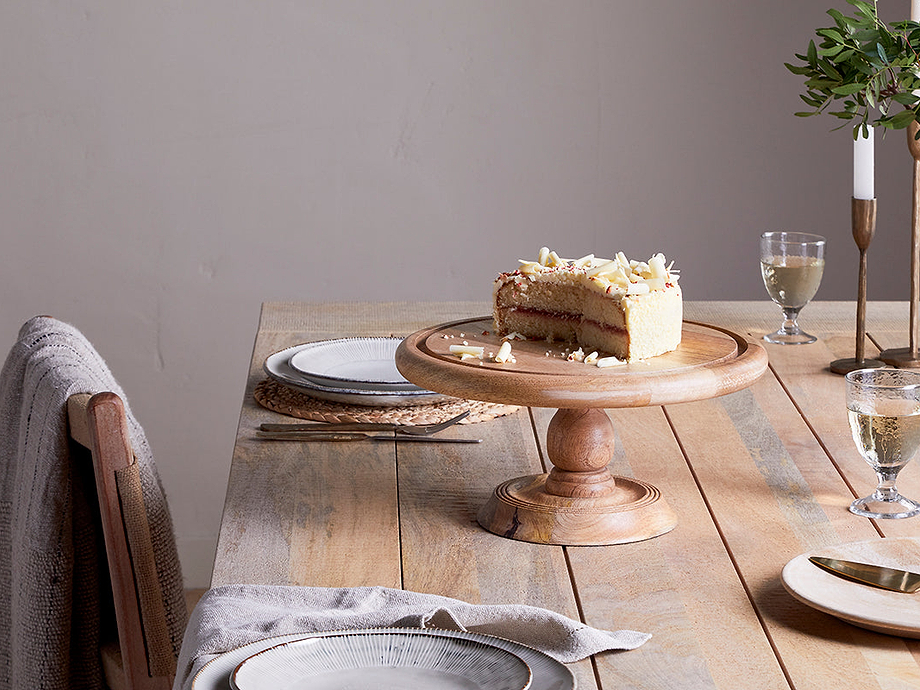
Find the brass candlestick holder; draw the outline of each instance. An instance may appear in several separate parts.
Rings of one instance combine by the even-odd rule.
[[[912,224],[911,247],[911,282],[909,348],[886,349],[878,357],[887,364],[900,368],[920,368],[920,354],[917,349],[920,342],[920,322],[918,310],[920,303],[920,144],[917,140],[918,124],[913,121],[907,128],[908,148],[913,160]]]
[[[859,265],[856,328],[857,333],[856,338],[855,357],[831,361],[830,368],[834,373],[845,374],[858,369],[878,367],[884,366],[885,362],[875,359],[865,359],[865,348],[866,330],[865,326],[867,291],[867,252],[876,228],[877,203],[875,199],[861,199],[851,198],[851,209],[852,233],[859,251]]]

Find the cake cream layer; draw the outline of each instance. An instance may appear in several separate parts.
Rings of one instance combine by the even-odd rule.
[[[588,353],[593,350],[630,361],[652,357],[676,349],[680,343],[682,328],[682,303],[681,290],[676,284],[676,276],[652,277],[645,281],[654,288],[628,295],[627,289],[605,288],[590,274],[607,259],[593,259],[581,264],[560,259],[559,265],[503,274],[496,280],[494,294],[494,317],[497,331],[503,335],[517,332],[525,337],[576,342]],[[635,273],[627,274],[632,282],[642,282],[643,278]],[[638,270],[646,272],[647,264],[632,262]]]

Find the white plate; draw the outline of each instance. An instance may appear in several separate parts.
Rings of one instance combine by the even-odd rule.
[[[290,366],[314,382],[328,386],[351,388],[417,388],[401,375],[395,365],[395,351],[403,339],[397,338],[360,338],[356,337],[303,344],[291,357]]]
[[[253,655],[241,663],[231,676],[231,686],[237,690],[349,690],[353,688],[373,688],[377,690],[410,690],[414,688],[437,688],[441,690],[526,690],[531,682],[531,671],[526,663],[511,652],[474,640],[428,635],[420,631],[391,630],[345,635],[334,635],[286,642]]]
[[[827,572],[808,561],[809,556],[815,555],[849,560],[916,571],[920,571],[920,538],[880,538],[822,549],[798,556],[787,563],[782,572],[782,582],[789,593],[807,605],[853,624],[878,632],[913,638],[920,638],[920,594],[913,595],[888,591],[847,580]]]
[[[312,381],[290,365],[290,358],[304,346],[299,345],[271,354],[264,362],[263,369],[268,376],[282,384],[299,390],[315,398],[348,404],[384,407],[418,405],[440,402],[452,399],[448,396],[423,389],[412,384],[393,390],[384,390],[369,388],[328,386]]]
[[[511,652],[519,657],[530,667],[532,674],[531,690],[575,690],[575,680],[571,671],[561,663],[541,652],[514,642],[475,633],[433,630],[421,630],[426,634],[476,640]],[[192,682],[192,690],[231,690],[230,675],[241,662],[258,652],[288,641],[333,635],[367,633],[376,629],[314,634],[297,633],[260,640],[227,652],[213,659],[198,671]]]

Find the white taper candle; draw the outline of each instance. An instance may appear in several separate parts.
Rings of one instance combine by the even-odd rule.
[[[871,199],[875,198],[874,189],[874,128],[870,126],[868,138],[864,137],[861,130],[854,141],[853,154],[853,197],[857,199]]]

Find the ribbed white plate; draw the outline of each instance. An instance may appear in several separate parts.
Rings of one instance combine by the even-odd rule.
[[[530,690],[574,690],[576,685],[574,676],[569,668],[542,652],[515,642],[476,633],[427,629],[419,631],[428,635],[476,640],[511,652],[523,659],[530,667],[533,676]],[[230,677],[237,665],[257,652],[294,640],[319,638],[331,635],[358,634],[388,629],[372,629],[327,633],[295,633],[258,640],[219,655],[200,668],[192,680],[192,690],[231,690]]]
[[[395,352],[402,339],[382,337],[355,337],[303,344],[291,357],[290,366],[315,382],[327,386],[385,388],[417,388],[401,375],[395,366]]]
[[[237,690],[346,690],[372,688],[376,690],[412,690],[418,688],[436,688],[440,690],[526,690],[531,684],[532,675],[529,667],[521,658],[508,651],[474,640],[433,636],[405,630],[393,630],[305,639],[284,643],[255,654],[241,663],[231,677],[231,686]]]

